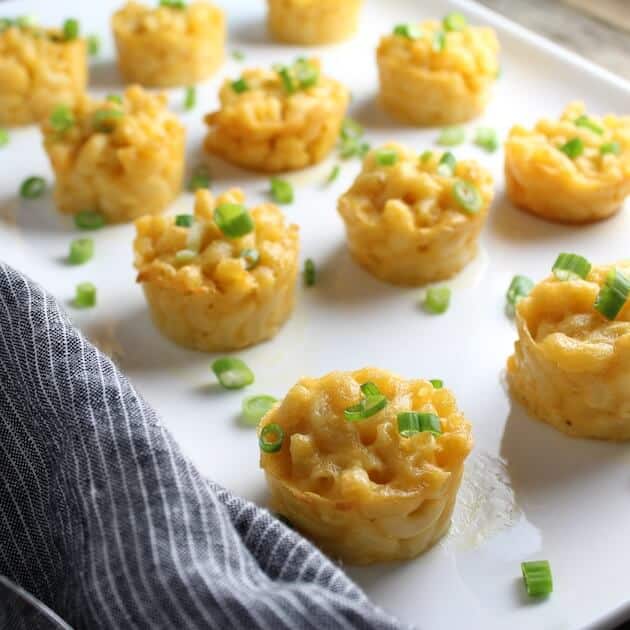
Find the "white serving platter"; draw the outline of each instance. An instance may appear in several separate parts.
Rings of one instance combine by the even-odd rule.
[[[504,293],[515,272],[543,278],[559,251],[576,251],[602,263],[628,256],[629,208],[607,222],[580,228],[552,225],[515,210],[505,198],[501,151],[489,156],[469,143],[456,149],[457,156],[477,158],[496,175],[497,196],[482,238],[480,257],[452,281],[453,305],[443,317],[425,315],[418,306],[423,291],[382,285],[354,265],[345,249],[342,223],[335,210],[336,200],[360,169],[358,161],[343,163],[340,178],[328,187],[323,183],[335,162],[334,155],[320,166],[289,176],[297,190],[296,203],[285,208],[287,216],[301,226],[302,254],[315,260],[320,274],[316,288],[300,289],[294,317],[274,340],[239,354],[255,371],[257,382],[246,392],[220,391],[209,368],[211,357],[177,348],[154,330],[132,268],[132,226],[109,227],[94,234],[97,255],[89,264],[76,268],[63,264],[70,240],[77,235],[71,220],[56,213],[49,193],[39,201],[21,201],[16,193],[22,179],[34,173],[53,178],[36,128],[11,131],[10,146],[0,150],[0,257],[38,281],[68,305],[78,281],[91,280],[99,287],[99,305],[91,311],[70,311],[74,322],[113,357],[160,414],[181,445],[203,473],[247,498],[264,504],[266,495],[255,433],[237,423],[243,395],[265,392],[281,397],[299,377],[375,364],[409,377],[443,378],[473,423],[476,448],[468,466],[451,535],[416,561],[348,570],[373,599],[403,620],[430,630],[450,630],[456,628],[566,630],[609,627],[630,613],[628,570],[630,563],[630,445],[573,440],[530,418],[508,397],[503,384],[504,365],[515,337],[514,325],[504,315]],[[343,45],[316,49],[329,73],[345,82],[355,95],[350,114],[364,124],[372,145],[395,138],[420,150],[434,146],[438,131],[405,128],[391,121],[375,104],[377,85],[374,52],[379,36],[397,23],[443,15],[456,7],[474,22],[495,27],[501,40],[503,73],[486,114],[467,128],[488,124],[505,134],[513,122],[531,123],[541,115],[556,116],[570,99],[583,98],[591,112],[628,112],[630,85],[473,3],[402,0],[367,0],[359,35]],[[92,63],[90,89],[101,94],[123,89],[114,62],[108,17],[120,2],[24,1],[2,2],[2,14],[36,14],[43,23],[58,24],[64,17],[79,17],[84,32],[101,35],[103,51]],[[248,65],[293,59],[302,49],[271,44],[265,31],[263,0],[217,0],[228,12],[230,28],[229,50],[244,50]],[[171,104],[188,126],[189,169],[202,160],[203,114],[215,107],[217,89],[223,77],[238,75],[243,65],[229,57],[219,75],[198,87],[198,106],[191,112],[182,112],[183,90],[173,90]],[[549,558],[556,582],[553,596],[542,602],[526,601],[519,575],[521,560]],[[242,186],[253,203],[267,198],[267,179],[211,159],[215,192],[234,185]],[[168,212],[190,212],[193,196],[184,192]]]

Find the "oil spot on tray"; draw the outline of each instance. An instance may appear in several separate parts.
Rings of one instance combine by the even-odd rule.
[[[444,544],[462,549],[476,548],[486,540],[502,531],[515,525],[521,518],[522,512],[516,502],[505,461],[486,452],[477,452],[467,462],[453,517],[452,526]]]

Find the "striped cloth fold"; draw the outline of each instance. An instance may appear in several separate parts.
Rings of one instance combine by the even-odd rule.
[[[404,626],[372,604],[351,580],[308,542],[265,511],[201,477],[160,422],[156,414],[106,356],[100,353],[72,326],[53,297],[9,267],[0,263],[0,569],[1,573],[35,595],[75,628],[226,629],[396,629]]]

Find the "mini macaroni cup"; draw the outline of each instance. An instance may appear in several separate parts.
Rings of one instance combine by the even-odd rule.
[[[568,105],[559,120],[541,119],[531,131],[519,125],[512,128],[505,144],[505,171],[508,196],[516,206],[545,219],[565,223],[586,223],[607,218],[619,211],[630,192],[630,116],[618,117],[611,115],[600,117],[587,114],[583,103],[575,102]]]
[[[46,29],[33,26],[24,21],[17,20],[9,25],[0,25],[0,125],[12,126],[28,124],[41,121],[57,103],[74,104],[84,92],[87,80],[86,46],[85,40],[77,36],[73,29]]]
[[[163,211],[180,191],[184,164],[185,130],[178,118],[167,110],[167,96],[150,94],[136,85],[126,89],[124,95],[102,101],[81,97],[74,107],[58,105],[42,124],[44,145],[55,174],[55,202],[61,213],[76,214],[87,210],[98,213],[109,223],[129,221],[145,214],[154,214]]]
[[[356,31],[363,0],[267,0],[268,8],[268,27],[272,37],[278,41],[291,44],[313,45],[339,42],[348,38]]]
[[[483,111],[490,97],[491,89],[499,71],[498,56],[499,45],[494,31],[490,28],[469,26],[460,14],[450,14],[442,22],[428,21],[417,24],[403,24],[396,27],[393,33],[382,38],[377,50],[377,59],[380,81],[380,101],[385,110],[398,120],[414,125],[426,126],[464,122],[479,116]]]
[[[181,8],[165,6],[149,7],[136,2],[129,2],[112,16],[112,28],[117,49],[119,70],[127,83],[138,83],[147,87],[171,87],[193,84],[209,77],[219,68],[224,58],[225,24],[223,12],[208,1],[197,0]]]
[[[330,555],[351,564],[367,564],[412,558],[434,545],[448,531],[466,459],[473,445],[470,423],[458,409],[453,394],[439,384],[419,379],[407,380],[384,370],[368,368],[351,372],[333,372],[320,378],[301,378],[283,400],[264,415],[259,426],[261,461],[271,493],[271,506]]]
[[[219,92],[220,108],[205,117],[209,129],[204,144],[205,150],[239,166],[256,171],[277,172],[301,169],[319,162],[325,158],[336,143],[349,100],[348,90],[340,83],[321,74],[318,60],[300,59],[293,64],[272,69],[248,69],[236,80],[227,80]]]
[[[478,250],[477,239],[486,219],[493,196],[493,183],[491,175],[473,160],[459,161],[450,153],[435,153],[428,151],[420,155],[398,144],[390,143],[367,154],[362,170],[348,191],[339,198],[338,210],[345,223],[348,248],[355,261],[375,277],[391,284],[417,286],[451,277],[475,257]]]
[[[244,206],[244,194],[235,188],[214,199],[208,190],[197,190],[194,215],[162,216],[145,216],[136,221],[137,234],[134,245],[137,280],[142,286],[155,324],[162,334],[181,346],[207,352],[234,350],[257,344],[276,335],[293,310],[299,247],[298,226],[287,224],[281,211],[273,203],[261,204],[249,210]]]

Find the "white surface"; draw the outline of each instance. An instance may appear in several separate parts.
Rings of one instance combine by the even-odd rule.
[[[606,626],[615,611],[629,604],[630,446],[572,440],[529,418],[507,397],[501,378],[516,333],[504,314],[504,294],[514,272],[538,279],[546,274],[559,250],[577,251],[601,263],[627,256],[628,209],[606,222],[582,228],[554,226],[515,210],[505,201],[501,151],[489,156],[470,144],[457,148],[456,155],[476,158],[495,172],[498,194],[483,235],[481,256],[453,281],[452,308],[442,317],[425,316],[418,305],[422,292],[384,286],[356,267],[345,251],[342,225],[334,203],[359,170],[359,162],[344,162],[339,180],[328,188],[322,184],[335,160],[289,178],[296,184],[296,202],[286,209],[287,216],[300,224],[303,256],[314,258],[320,271],[316,289],[300,290],[296,313],[275,340],[239,354],[253,369],[258,381],[246,392],[220,392],[208,367],[212,357],[180,349],[160,337],[151,324],[131,263],[132,226],[111,227],[94,234],[97,255],[87,266],[67,267],[62,261],[75,234],[71,220],[56,214],[49,193],[42,201],[20,201],[15,192],[26,175],[41,174],[53,181],[36,129],[12,131],[10,145],[0,151],[0,257],[36,279],[67,303],[78,281],[93,280],[99,287],[99,305],[91,311],[71,313],[75,323],[112,353],[146,398],[157,408],[183,448],[207,475],[248,498],[264,503],[265,493],[255,433],[237,423],[242,396],[260,391],[280,396],[301,376],[375,365],[412,377],[443,378],[474,425],[476,448],[468,469],[452,535],[447,540],[415,561],[349,571],[373,599],[403,619],[431,630],[459,628],[558,630]],[[530,123],[541,115],[557,115],[569,100],[584,97],[591,112],[625,111],[630,97],[629,85],[472,4],[405,0],[368,0],[359,37],[345,44],[320,50],[327,71],[347,83],[355,97],[350,113],[364,124],[372,144],[395,138],[420,150],[433,146],[437,131],[399,128],[373,104],[377,80],[373,53],[379,34],[401,21],[442,15],[452,6],[463,8],[474,21],[494,25],[501,39],[503,74],[483,122],[498,128],[503,136],[514,121]],[[85,32],[99,32],[105,45],[99,59],[93,62],[91,89],[103,93],[122,89],[113,64],[107,17],[118,2],[83,2],[3,2],[3,13],[37,13],[43,22],[58,23],[65,16],[79,16]],[[263,27],[263,2],[222,0],[230,19],[230,48],[246,52],[246,65],[293,59],[299,49],[269,44]],[[214,107],[221,77],[237,75],[243,65],[229,58],[219,76],[199,87],[197,109],[182,116],[189,128],[189,168],[201,159],[202,114]],[[521,560],[549,558],[557,590],[547,602],[526,602],[519,577]],[[214,191],[236,184],[245,188],[252,203],[266,198],[267,180],[213,160]],[[193,196],[184,192],[170,211],[190,211]],[[171,105],[180,112],[183,90],[174,90]]]

